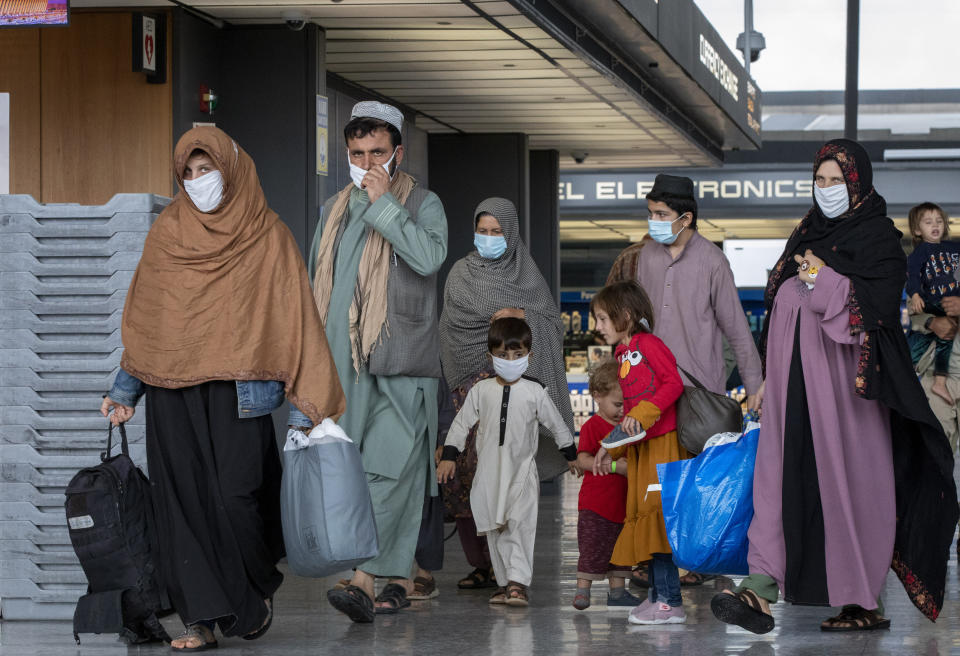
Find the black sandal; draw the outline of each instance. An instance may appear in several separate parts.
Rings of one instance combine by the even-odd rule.
[[[746,589],[740,592],[732,593],[723,592],[714,596],[711,601],[711,609],[716,618],[723,622],[739,626],[755,634],[764,634],[769,632],[774,628],[775,622],[772,616],[762,610],[760,599],[753,590]]]
[[[829,618],[820,624],[821,631],[832,632],[867,631],[873,630],[889,629],[891,623],[889,619],[883,617],[874,610],[869,610],[857,605],[848,605],[843,607],[839,615]]]
[[[401,585],[394,583],[388,583],[376,598],[376,603],[385,603],[389,606],[375,606],[375,614],[395,614],[401,609],[409,607],[411,604],[407,597],[406,589]]]
[[[348,585],[341,589],[332,589],[327,592],[327,598],[330,604],[337,610],[345,614],[353,621],[359,623],[373,623],[375,616],[373,600],[358,586]]]
[[[707,575],[691,571],[686,572],[688,573],[679,578],[681,587],[693,587],[702,585],[705,582],[713,578],[713,576]]]
[[[638,568],[633,570],[630,577],[630,584],[638,588],[650,588],[649,569],[646,565],[643,565]]]
[[[458,588],[463,589],[478,589],[496,587],[496,583],[492,569],[476,568],[463,579],[458,582]]]
[[[255,640],[263,636],[268,631],[272,624],[273,614],[273,599],[272,596],[264,600],[264,602],[267,608],[267,616],[260,628],[252,632],[241,636],[246,640]]]

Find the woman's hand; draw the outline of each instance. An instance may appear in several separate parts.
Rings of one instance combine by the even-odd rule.
[[[493,314],[490,320],[492,322],[502,318],[511,317],[521,319],[525,319],[525,311],[522,309],[509,307],[507,308],[502,308]]]
[[[454,461],[448,460],[442,460],[436,468],[438,483],[444,483],[453,479],[456,469],[456,465]]]
[[[948,296],[941,299],[941,305],[942,308],[948,317],[956,317],[960,316],[960,297],[952,296]]]
[[[109,417],[112,424],[116,426],[129,420],[135,415],[135,408],[117,403],[108,396],[103,400],[100,410],[101,414],[105,417]]]
[[[795,255],[794,259],[798,266],[798,276],[800,280],[810,285],[815,284],[817,275],[822,267],[825,266],[825,262],[814,254],[809,248],[803,256]]]

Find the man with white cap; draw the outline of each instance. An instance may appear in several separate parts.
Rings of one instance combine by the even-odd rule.
[[[395,107],[371,100],[355,105],[344,131],[352,182],[325,203],[309,255],[309,269],[319,310],[347,400],[347,411],[338,422],[359,447],[373,502],[379,541],[379,556],[359,565],[349,585],[328,591],[329,602],[356,622],[372,622],[376,613],[394,613],[407,605],[425,491],[436,494],[432,446],[436,443],[438,380],[441,376],[437,319],[437,273],[447,253],[447,222],[440,199],[399,168],[405,154],[401,135],[404,115]],[[390,579],[374,603],[374,581],[377,576]],[[309,420],[297,412],[291,414],[290,425],[309,426]]]

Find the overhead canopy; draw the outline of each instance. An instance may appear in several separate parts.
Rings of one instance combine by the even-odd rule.
[[[617,0],[534,2],[527,0],[281,0],[190,0],[193,7],[234,24],[280,23],[287,12],[295,12],[326,29],[327,70],[418,111],[417,125],[431,133],[453,132],[484,133],[522,132],[528,135],[531,149],[558,149],[562,167],[576,167],[575,159],[584,159],[589,168],[692,167],[719,164],[724,149],[759,146],[759,134],[745,135],[727,115],[731,112],[718,93],[722,79],[729,84],[733,70],[743,104],[751,82],[690,0],[672,0],[661,12],[684,11],[680,16],[699,16],[713,42],[705,56],[692,33],[677,41],[697,50],[684,54],[685,65],[678,64],[673,54],[658,46],[654,35]],[[642,62],[579,18],[583,6],[605,11],[606,18],[630,23],[629,38],[645,38]],[[649,58],[652,52],[663,67],[652,75]],[[92,4],[98,0],[74,0],[74,6]],[[688,75],[684,67],[702,68]],[[131,0],[111,0],[122,5]]]

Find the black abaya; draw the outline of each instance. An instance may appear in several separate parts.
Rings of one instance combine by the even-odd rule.
[[[215,381],[180,389],[148,387],[146,395],[146,435],[147,457],[158,529],[160,577],[178,614],[187,625],[202,620],[217,620],[224,635],[242,635],[259,629],[266,617],[265,599],[272,596],[284,578],[275,565],[284,554],[279,499],[281,468],[271,416],[239,419],[235,382]]]

